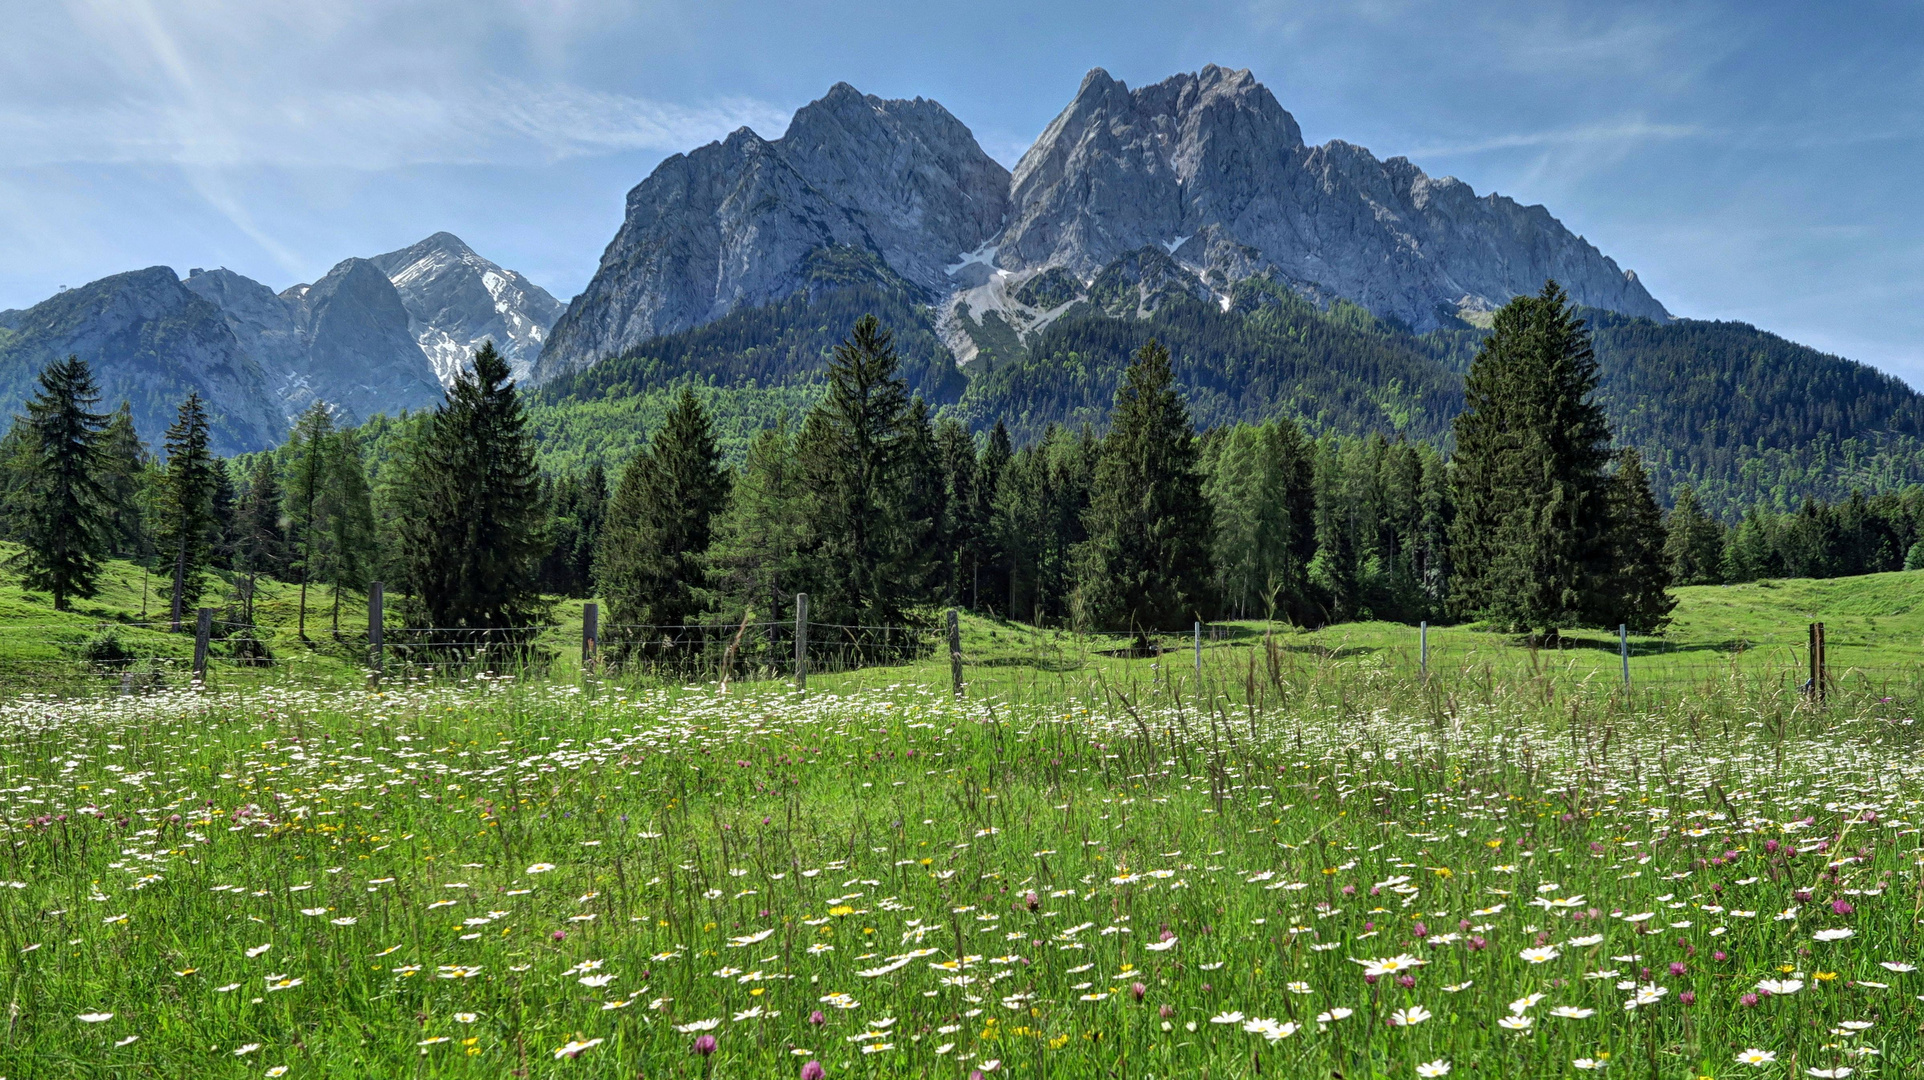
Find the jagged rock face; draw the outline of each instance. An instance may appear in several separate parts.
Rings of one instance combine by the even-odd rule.
[[[558,323],[534,370],[537,382],[587,365],[651,338],[789,295],[806,284],[801,268],[810,252],[838,246],[869,250],[938,300],[944,336],[965,362],[975,349],[962,326],[993,311],[1033,333],[1062,310],[1040,304],[1076,293],[1056,278],[1032,290],[1027,283],[1055,270],[1090,286],[1099,271],[1148,247],[1158,247],[1220,300],[1243,279],[1266,274],[1323,304],[1343,297],[1420,331],[1486,312],[1554,276],[1579,303],[1662,320],[1669,315],[1636,279],[1538,207],[1474,193],[1459,180],[1430,177],[1401,157],[1383,161],[1348,143],[1306,146],[1296,121],[1249,72],[1210,67],[1134,90],[1097,69],[1009,175],[983,153],[964,126],[933,101],[880,101],[842,84],[797,113],[786,135],[772,143],[743,128],[724,141],[669,159],[629,194],[626,218],[589,287]]]
[[[267,286],[225,268],[208,271],[196,268],[191,270],[184,287],[216,306],[239,342],[263,371],[279,411],[290,419],[314,397],[307,362],[307,342],[299,323],[298,306],[282,298]]]
[[[75,354],[90,363],[102,392],[101,410],[110,410],[128,400],[141,437],[157,448],[181,401],[191,392],[199,392],[210,415],[210,442],[216,453],[227,454],[263,449],[282,439],[286,425],[262,370],[238,340],[218,308],[185,287],[171,268],[157,266],[104,278],[57,295],[29,309],[7,313],[8,334],[0,335],[0,409],[18,413],[37,388],[36,377],[48,363]]]
[[[356,258],[343,261],[311,286],[294,286],[280,295],[296,306],[297,320],[309,349],[304,373],[314,396],[339,409],[349,421],[356,422],[378,413],[431,407],[443,399],[443,387],[410,330],[409,316],[393,283],[369,260]]]
[[[1011,223],[998,248],[997,265],[1016,272],[1063,265],[1085,277],[1128,251],[1159,243],[1218,290],[1255,272],[1271,272],[1318,298],[1344,297],[1424,331],[1455,311],[1487,311],[1556,277],[1578,303],[1661,319],[1669,316],[1636,279],[1537,206],[1526,207],[1494,194],[1478,198],[1467,185],[1450,178],[1432,178],[1402,157],[1379,161],[1362,148],[1338,141],[1317,148],[1303,144],[1297,123],[1249,73],[1212,67],[1133,91],[1098,69],[1086,77],[1075,99],[1020,161],[1013,175]]]
[[[409,316],[395,287],[371,260],[349,258],[312,285],[296,285],[277,295],[261,284],[229,270],[193,271],[185,286],[217,306],[243,348],[258,362],[284,415],[290,419],[317,400],[327,402],[343,422],[357,422],[378,413],[431,407],[442,399],[441,384],[411,329]]]
[[[840,246],[873,251],[910,282],[946,292],[945,268],[962,252],[978,249],[1001,229],[1008,197],[1008,172],[979,148],[969,130],[934,101],[879,100],[840,83],[823,98],[798,111],[784,137],[769,142],[744,127],[720,142],[668,159],[628,195],[625,223],[605,252],[595,278],[557,323],[534,371],[538,381],[581,368],[654,336],[704,323],[742,304],[758,304],[789,295],[805,283],[801,268],[811,251]]]
[[[566,307],[524,276],[486,260],[451,233],[439,232],[418,243],[368,260],[394,284],[408,316],[410,332],[428,359],[442,387],[452,385],[455,375],[489,339],[507,359],[517,381],[527,382],[549,332]]]

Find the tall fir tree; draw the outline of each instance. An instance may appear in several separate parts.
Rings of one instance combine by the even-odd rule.
[[[1599,593],[1599,611],[1606,626],[1614,622],[1638,633],[1655,633],[1667,624],[1677,601],[1668,593],[1672,573],[1665,552],[1667,538],[1662,512],[1652,494],[1639,452],[1633,447],[1619,451],[1619,461],[1608,488],[1609,518],[1607,541],[1610,563],[1609,578]]]
[[[281,490],[271,455],[263,455],[257,459],[240,502],[235,570],[242,576],[241,596],[244,620],[251,626],[254,622],[254,601],[260,576],[282,577],[287,575],[290,558],[283,514]]]
[[[999,501],[1004,498],[1000,489],[1014,455],[1012,441],[1005,422],[998,420],[986,439],[979,458],[979,469],[974,487],[972,515],[982,526],[977,549],[970,559],[969,606],[976,610],[1014,615],[1007,607],[1012,569],[1011,556],[1001,542],[1001,533],[994,527]]]
[[[1041,623],[1049,619],[1065,620],[1072,616],[1080,547],[1088,538],[1086,520],[1100,446],[1089,428],[1072,437],[1051,423],[1036,444],[1018,451],[1001,470],[993,521],[993,533],[1009,588],[1007,601],[1009,617]]]
[[[611,500],[596,567],[598,590],[608,603],[612,623],[662,627],[689,624],[703,611],[706,598],[705,559],[712,540],[714,519],[727,505],[730,476],[721,464],[710,421],[693,392],[685,388],[645,450],[627,464]]]
[[[927,551],[921,549],[934,521],[928,517],[929,507],[916,493],[929,455],[924,427],[910,398],[890,332],[872,315],[862,317],[836,351],[828,370],[826,395],[804,421],[796,451],[810,499],[815,543],[809,555],[816,594],[811,597],[812,608],[826,622],[879,626],[907,623],[912,610],[930,600]]]
[[[538,562],[546,544],[538,475],[526,417],[507,363],[490,341],[478,350],[421,429],[401,474],[398,557],[417,615],[431,627],[459,632],[522,628],[544,613],[537,581]]]
[[[216,457],[211,463],[214,486],[211,501],[213,538],[210,544],[210,566],[216,569],[232,570],[237,549],[239,530],[239,496],[227,460]]]
[[[290,459],[286,498],[290,537],[295,558],[294,569],[300,575],[297,608],[297,636],[306,641],[305,623],[310,584],[325,571],[330,531],[325,520],[329,504],[329,488],[333,473],[332,452],[336,446],[334,424],[328,405],[317,400],[298,417],[286,448]]]
[[[1723,525],[1704,511],[1693,488],[1687,485],[1680,489],[1666,523],[1665,554],[1674,583],[1680,585],[1720,584],[1723,580],[1725,533]]]
[[[343,591],[365,592],[372,581],[378,555],[372,495],[356,433],[351,430],[336,431],[326,457],[328,464],[324,519],[327,531],[325,572],[332,596],[331,631],[338,638]]]
[[[1234,617],[1299,617],[1307,594],[1307,570],[1316,548],[1314,467],[1310,449],[1294,421],[1284,418],[1265,425],[1238,425],[1211,432],[1204,446],[1205,491],[1215,515],[1214,563],[1217,573],[1217,595]]]
[[[732,484],[732,493],[726,512],[717,520],[709,562],[719,613],[733,622],[754,611],[774,617],[788,609],[796,592],[805,591],[808,570],[805,555],[814,545],[808,498],[794,453],[795,439],[783,420],[752,438]]]
[[[954,418],[945,418],[936,426],[935,433],[942,476],[944,512],[940,527],[939,547],[942,554],[944,600],[951,604],[972,605],[971,586],[975,577],[982,539],[987,523],[978,517],[981,505],[975,495],[980,463],[973,435]]]
[[[1195,435],[1181,395],[1174,387],[1169,352],[1154,340],[1140,348],[1124,376],[1094,473],[1077,600],[1083,618],[1096,627],[1137,633],[1180,628],[1211,610],[1211,510],[1203,494]]]
[[[39,390],[27,405],[22,463],[24,471],[11,494],[16,501],[12,514],[23,550],[8,562],[21,573],[25,587],[50,593],[56,610],[69,610],[71,599],[94,596],[102,564],[113,548],[114,511],[105,475],[108,463],[105,439],[108,417],[92,409],[101,399],[89,366],[75,355],[47,366],[39,375]]]
[[[160,494],[160,548],[171,563],[170,622],[176,632],[182,628],[185,609],[199,600],[211,562],[217,524],[213,504],[217,483],[214,460],[209,451],[208,417],[197,392],[190,392],[165,436],[166,462]]]
[[[153,544],[143,512],[145,474],[149,463],[148,447],[139,437],[134,423],[130,404],[124,400],[110,418],[103,438],[103,481],[112,518],[111,534],[114,554],[131,559],[146,561],[153,553]]]
[[[1601,407],[1593,399],[1599,372],[1588,334],[1562,289],[1552,280],[1535,296],[1518,296],[1501,309],[1465,381],[1466,410],[1456,418],[1452,490],[1457,509],[1452,536],[1455,602],[1460,612],[1553,642],[1560,630],[1594,618],[1600,607],[1599,592],[1609,578],[1608,549],[1610,436]]]
[[[549,511],[551,547],[543,557],[540,574],[543,592],[585,599],[594,594],[593,561],[608,498],[605,470],[598,462],[587,469],[544,480],[544,497]]]

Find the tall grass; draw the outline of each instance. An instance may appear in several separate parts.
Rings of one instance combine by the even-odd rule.
[[[1917,1075],[1921,937],[1919,728],[1899,703],[1844,690],[1823,706],[1778,680],[1731,669],[1692,683],[1639,688],[1547,663],[1405,666],[1259,636],[1204,662],[1076,657],[972,668],[961,700],[930,672],[871,670],[815,679],[805,696],[774,682],[692,687],[477,679],[392,683],[384,691],[275,688],[15,702],[0,711],[0,815],[9,841],[0,898],[11,1020],[0,1044],[2,1076],[787,1076],[997,1076],[1567,1076],[1591,1067],[1638,1076]]]

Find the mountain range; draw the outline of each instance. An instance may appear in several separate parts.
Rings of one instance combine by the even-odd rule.
[[[723,140],[668,159],[628,194],[625,219],[587,289],[555,327],[535,371],[541,380],[576,371],[649,340],[793,294],[805,284],[813,253],[836,246],[870,253],[925,294],[946,342],[961,364],[975,359],[987,320],[1025,336],[1045,327],[1116,261],[1158,252],[1194,282],[1190,289],[1227,304],[1236,282],[1269,277],[1323,305],[1340,297],[1419,332],[1479,320],[1511,298],[1555,277],[1580,304],[1663,321],[1669,314],[1634,277],[1539,207],[1474,192],[1460,180],[1431,177],[1402,157],[1380,160],[1348,142],[1305,145],[1297,122],[1249,72],[1210,67],[1133,91],[1097,68],[1010,173],[986,154],[961,122],[932,100],[883,100],[842,83],[796,113],[783,137],[770,141],[745,128]]]
[[[374,257],[345,259],[313,284],[297,284],[280,292],[231,270],[193,268],[184,280],[166,266],[117,274],[59,294],[28,309],[0,312],[0,406],[15,410],[33,391],[33,379],[46,362],[75,353],[92,363],[107,406],[129,401],[142,438],[157,444],[187,392],[198,392],[208,404],[215,449],[228,454],[270,447],[284,438],[291,420],[315,401],[324,401],[342,423],[436,404],[464,358],[491,339],[525,379],[563,306],[540,287],[478,255],[457,237],[441,231],[407,248]]]
[[[665,160],[627,194],[624,219],[586,289],[567,305],[444,232],[388,254],[344,260],[316,282],[276,291],[224,268],[178,276],[163,266],[116,275],[0,316],[0,407],[17,411],[41,365],[71,351],[93,362],[109,404],[129,399],[144,437],[156,441],[188,389],[208,399],[222,453],[261,449],[283,439],[289,419],[318,399],[348,422],[432,405],[473,348],[493,339],[526,387],[546,465],[622,464],[682,384],[702,388],[728,446],[813,401],[829,354],[857,317],[874,312],[894,331],[906,374],[918,394],[979,430],[1003,421],[1023,440],[1055,424],[1101,423],[1128,355],[1152,335],[1171,347],[1180,384],[1203,426],[1293,414],[1314,429],[1446,441],[1467,367],[1498,306],[1555,278],[1595,327],[1604,401],[1622,439],[1643,448],[1661,494],[1687,481],[1719,509],[1924,479],[1924,399],[1893,377],[1741,324],[1677,319],[1630,273],[1548,212],[1340,141],[1308,145],[1294,119],[1250,73],[1212,66],[1134,89],[1096,69],[1011,171],[985,153],[966,125],[933,100],[880,99],[842,83],[799,110],[778,139],[747,130]]]

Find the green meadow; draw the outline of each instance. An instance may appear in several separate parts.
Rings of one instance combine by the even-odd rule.
[[[1671,634],[1635,640],[1628,688],[1613,635],[1576,635],[1546,651],[1469,628],[1432,628],[1426,674],[1413,627],[1363,622],[1311,633],[1253,622],[1214,628],[1197,665],[1191,635],[1167,635],[1161,655],[1115,655],[1130,643],[964,619],[965,695],[953,696],[945,645],[910,663],[813,674],[804,693],[779,677],[714,683],[580,670],[578,604],[558,606],[547,671],[367,681],[357,661],[360,598],[344,598],[341,642],[330,635],[331,595],[311,592],[310,645],[293,633],[289,589],[270,585],[256,604],[276,667],[217,665],[205,690],[174,678],[125,696],[103,675],[63,684],[25,681],[34,664],[61,666],[108,625],[150,655],[185,656],[192,640],[139,626],[139,570],[116,566],[101,597],[62,617],[12,588],[0,592],[16,688],[35,692],[0,707],[0,935],[11,1021],[0,1038],[0,1076],[1195,1077],[1916,1076],[1920,1068],[1924,781],[1908,673],[1920,641],[1917,574],[1683,590]],[[1836,685],[1823,703],[1800,691],[1806,624],[1826,622]]]

